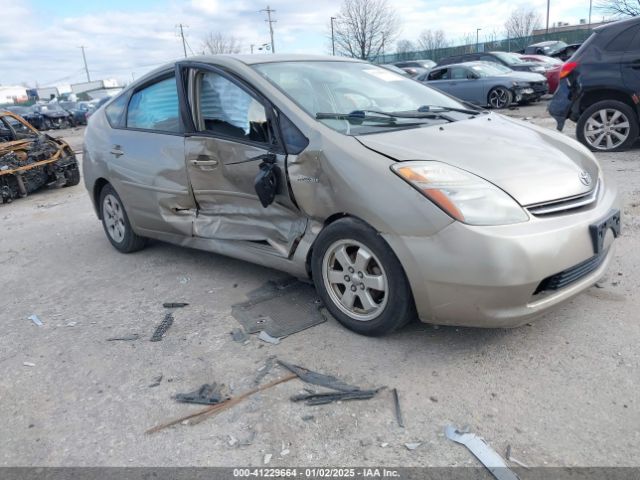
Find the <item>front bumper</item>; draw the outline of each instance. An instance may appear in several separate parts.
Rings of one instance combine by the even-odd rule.
[[[613,256],[613,233],[609,232],[605,241],[603,257],[594,270],[560,289],[535,293],[544,279],[573,268],[594,256],[594,249],[588,227],[603,218],[611,209],[619,208],[616,188],[609,184],[601,193],[596,206],[587,210],[547,217],[531,217],[530,221],[521,224],[492,227],[476,227],[454,222],[432,237],[406,237],[384,234],[384,238],[391,246],[403,265],[412,288],[418,314],[422,321],[436,324],[496,328],[514,327],[521,325],[559,305],[596,283],[606,270]]]

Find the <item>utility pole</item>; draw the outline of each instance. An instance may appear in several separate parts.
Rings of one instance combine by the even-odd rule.
[[[592,10],[592,0],[590,0],[589,13],[588,22],[589,28],[591,28]]]
[[[476,31],[476,52],[479,52],[479,31],[483,30],[481,29],[483,28],[477,28]]]
[[[264,21],[269,23],[270,34],[271,44],[271,52],[275,54],[274,40],[273,23],[277,22],[275,21],[277,20],[272,20],[271,15],[271,13],[275,13],[277,11],[270,9],[270,5],[267,5],[267,8],[260,11],[261,12],[266,12],[268,19]]]
[[[85,46],[81,46],[77,48],[80,48],[82,52],[82,55],[84,64],[85,72],[86,72],[87,82],[90,82],[90,76],[87,64],[85,52]]]
[[[332,55],[335,56],[335,47],[334,28],[334,20],[337,18],[335,17],[330,17],[331,27],[331,31],[332,51]]]
[[[183,24],[179,24],[180,34],[180,35],[182,39],[183,49],[184,53],[184,57],[187,58],[186,46],[184,34],[183,30]],[[187,27],[185,24],[184,26]]]
[[[250,44],[250,49],[252,55],[254,52],[254,48],[255,44]]]
[[[549,25],[550,7],[550,0],[547,0],[547,5],[546,24],[546,35],[550,34],[549,33]]]

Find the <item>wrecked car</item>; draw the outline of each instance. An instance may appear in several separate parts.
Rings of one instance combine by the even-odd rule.
[[[85,135],[83,169],[86,187],[110,243],[122,253],[140,250],[150,238],[227,255],[311,279],[328,310],[345,326],[364,335],[383,335],[417,317],[430,323],[487,327],[520,326],[591,286],[603,275],[613,256],[614,239],[620,232],[620,209],[615,186],[604,175],[592,152],[560,133],[470,106],[425,85],[366,62],[345,58],[286,55],[250,56],[200,56],[161,67],[134,82],[91,117]]]
[[[40,133],[22,118],[10,112],[0,112],[0,197],[3,203],[7,203],[18,197],[23,197],[45,186],[56,187],[64,187],[77,185],[81,179],[75,155],[67,143]]]
[[[33,110],[42,117],[42,130],[61,129],[75,126],[74,115],[55,102],[45,104],[37,104],[33,106]]]

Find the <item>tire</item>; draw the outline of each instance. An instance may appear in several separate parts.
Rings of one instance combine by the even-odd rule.
[[[622,102],[614,100],[604,100],[596,103],[587,108],[581,115],[576,126],[576,135],[579,141],[592,151],[609,152],[621,151],[629,148],[638,140],[639,132],[639,121],[636,112],[628,105]],[[598,127],[604,125],[602,129]]]
[[[122,253],[130,253],[143,249],[146,243],[146,238],[136,235],[132,228],[122,202],[117,193],[110,184],[106,184],[102,189],[100,193],[100,202],[99,204],[103,227],[108,239],[115,248]]]
[[[64,187],[69,187],[74,186],[79,184],[80,180],[80,173],[78,165],[74,165],[74,166],[67,169],[64,174],[66,181]]]
[[[492,108],[497,109],[501,109],[508,108],[511,104],[513,100],[513,93],[505,87],[499,86],[493,88],[489,93],[487,98],[487,102]]]
[[[317,291],[325,306],[334,317],[347,328],[357,333],[369,336],[379,336],[387,334],[401,327],[416,317],[415,305],[408,280],[400,262],[382,237],[372,228],[357,219],[345,218],[331,224],[321,231],[314,244],[311,262],[313,280]],[[379,288],[365,287],[365,282]]]

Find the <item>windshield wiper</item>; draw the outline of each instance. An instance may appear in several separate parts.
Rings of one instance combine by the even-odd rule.
[[[432,105],[424,105],[419,107],[416,111],[420,113],[433,113],[450,112],[454,112],[472,115],[477,115],[482,112],[479,110],[464,109],[460,108],[442,106]]]
[[[372,112],[377,114],[377,116],[367,115],[364,110],[356,110],[349,113],[317,112],[315,118],[319,120],[326,119],[346,120],[352,123],[360,124],[364,121],[387,124],[396,124],[396,117],[382,112]]]

